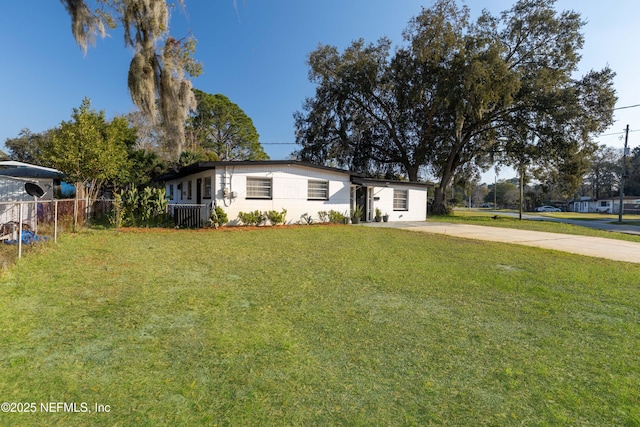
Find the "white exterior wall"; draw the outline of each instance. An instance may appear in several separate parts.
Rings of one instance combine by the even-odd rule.
[[[25,183],[30,182],[35,183],[42,188],[45,192],[39,200],[53,200],[53,179],[39,179],[17,178],[2,176],[0,179],[0,202],[25,201],[34,201],[34,197],[28,194],[25,189]]]
[[[601,201],[597,201],[593,202],[593,212],[602,213],[613,213],[614,211],[614,204],[612,200],[603,200]],[[619,210],[619,202],[615,208],[617,213]]]
[[[580,200],[582,201],[578,201],[574,202],[574,212],[584,213],[588,213],[589,212],[589,208],[590,202],[587,200]]]
[[[259,169],[249,166],[239,166],[227,167],[226,173],[224,167],[216,168],[215,191],[216,205],[223,208],[229,217],[230,223],[234,224],[239,212],[280,210],[287,209],[286,219],[288,223],[297,223],[306,215],[318,220],[318,211],[336,210],[344,213],[349,211],[350,203],[350,175],[292,165],[276,165],[270,166],[262,165]],[[246,188],[246,177],[268,178],[272,180],[272,199],[247,199]],[[329,190],[329,200],[308,200],[308,180],[328,181]],[[224,188],[228,188],[228,194],[236,197],[223,197]]]
[[[169,199],[171,204],[197,204],[197,179],[202,179],[202,186],[204,187],[204,179],[206,177],[215,178],[215,172],[213,169],[208,171],[195,174],[184,177],[177,180],[168,181],[165,186],[167,197],[170,197],[170,186],[173,185],[174,197]],[[204,188],[202,190],[202,196],[201,204],[211,204],[213,198],[204,198]],[[192,181],[192,194],[190,199],[188,196],[188,182]],[[177,189],[179,185],[181,185],[181,189]]]
[[[286,219],[288,223],[298,223],[306,214],[318,222],[318,212],[334,210],[346,215],[351,211],[353,185],[350,174],[293,164],[289,165],[259,165],[218,166],[214,169],[193,174],[179,179],[166,182],[167,195],[170,195],[170,185],[174,187],[174,197],[170,200],[170,204],[197,204],[197,180],[201,178],[203,188],[205,178],[209,176],[212,180],[212,198],[206,198],[202,187],[202,204],[221,207],[227,214],[231,225],[236,225],[239,212],[280,210],[287,209]],[[372,193],[372,203],[369,220],[373,220],[376,206],[385,214],[389,214],[389,221],[425,221],[427,214],[427,187],[404,185],[390,185],[383,187],[368,187]],[[272,199],[247,199],[246,188],[247,177],[269,178],[272,182]],[[308,200],[308,184],[309,180],[327,181],[329,185],[329,200]],[[408,191],[408,210],[393,210],[394,188]],[[192,182],[192,197],[188,198],[188,181]],[[207,208],[203,208],[203,214]],[[182,186],[179,191],[178,185]]]
[[[36,206],[34,197],[29,195],[24,188],[26,182],[33,182],[40,186],[45,192],[43,196],[37,200],[53,200],[53,180],[49,179],[21,179],[2,176],[0,179],[0,224],[19,221],[19,204],[10,202],[30,202],[23,205],[23,220],[32,225],[36,219]]]
[[[44,201],[51,201],[54,197],[54,179],[50,178],[37,178],[30,176],[31,174],[38,175],[37,171],[60,172],[55,169],[43,167],[26,163],[13,161],[0,161],[0,167],[10,167],[4,172],[23,176],[0,175],[0,224],[5,224],[9,222],[19,222],[20,218],[20,210],[22,209],[22,221],[33,228],[37,227],[37,213],[42,206],[37,202]],[[41,198],[36,198],[28,194],[25,188],[25,183],[30,183],[37,184],[44,192]],[[17,234],[9,234],[1,237],[6,238],[17,239]],[[22,168],[27,168],[31,170],[20,169]]]
[[[581,213],[618,213],[620,209],[620,205],[619,200],[611,199],[607,199],[603,200],[583,200],[574,202],[574,211]]]
[[[20,202],[0,202],[0,224],[5,224],[11,222],[19,223],[20,218],[20,209],[21,205]],[[29,225],[32,226],[36,223],[36,205],[31,196],[31,201],[25,202],[22,205],[22,220]],[[14,236],[8,238],[16,238]]]
[[[375,214],[375,209],[380,208],[382,215],[389,214],[389,221],[425,221],[427,216],[427,192],[426,188],[403,186],[391,186],[387,187],[373,187],[373,199],[372,218]],[[394,188],[398,190],[408,190],[408,210],[393,210]]]
[[[170,204],[197,204],[197,179],[201,177],[203,187],[205,177],[212,177],[212,199],[203,198],[202,203],[221,207],[227,214],[231,225],[237,224],[238,212],[280,210],[287,209],[286,219],[288,223],[297,223],[305,214],[311,216],[314,220],[318,220],[318,211],[336,210],[346,214],[350,208],[350,175],[294,165],[262,165],[258,167],[249,165],[220,167],[167,182],[166,191],[169,196],[170,185],[174,185],[174,198],[170,200]],[[272,198],[268,200],[264,199],[246,199],[246,177],[268,178],[272,180]],[[308,180],[329,181],[329,200],[308,200]],[[188,181],[192,181],[192,196],[189,200],[187,192]],[[228,196],[224,197],[224,188],[228,189]],[[177,189],[178,184],[182,185],[181,191]]]

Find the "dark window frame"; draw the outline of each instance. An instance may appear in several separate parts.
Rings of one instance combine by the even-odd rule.
[[[213,183],[212,177],[204,177],[203,182],[203,199],[212,199],[213,189],[212,187]],[[209,182],[208,186],[207,184],[207,179]],[[208,192],[207,194],[207,190],[208,188]]]
[[[307,187],[307,201],[325,201],[329,200],[329,181],[325,180],[315,180],[309,179]],[[319,191],[324,190],[324,196],[318,197],[311,196],[311,191]],[[311,188],[311,184],[321,184],[325,186],[325,189],[319,188]]]
[[[409,190],[394,189],[393,198],[393,211],[409,211]]]
[[[273,178],[257,177],[246,177],[246,195],[245,199],[250,200],[272,200],[273,196]],[[268,188],[268,196],[256,194],[255,190],[260,188],[260,190]],[[257,185],[250,186],[250,181],[253,181],[255,183],[259,182],[264,183],[269,182],[268,187],[264,186],[255,186]],[[252,193],[250,195],[250,188]]]

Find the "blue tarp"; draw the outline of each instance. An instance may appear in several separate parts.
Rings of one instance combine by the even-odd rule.
[[[23,230],[22,233],[22,244],[30,244],[47,240],[50,237],[44,236],[37,236],[33,231]],[[8,239],[10,240],[4,240],[4,244],[18,244],[18,240]]]

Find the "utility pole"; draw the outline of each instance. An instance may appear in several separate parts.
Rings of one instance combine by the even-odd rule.
[[[623,155],[622,171],[621,176],[619,194],[620,192],[620,206],[619,211],[618,222],[622,222],[624,206],[624,190],[626,170],[626,158],[628,149],[627,147],[628,143],[629,125],[627,125],[625,132],[625,139]]]
[[[494,177],[494,204],[493,209],[496,210],[497,208],[497,170],[496,173]]]
[[[523,209],[524,189],[524,178],[525,168],[523,164],[521,163],[520,167],[519,198],[519,220],[522,220]]]

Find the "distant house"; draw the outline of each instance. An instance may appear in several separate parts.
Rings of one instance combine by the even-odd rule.
[[[39,199],[46,200],[53,200],[55,192],[59,187],[64,174],[57,170],[27,163],[12,161],[0,161],[0,202],[33,201],[33,196],[29,195],[25,189],[25,183],[32,183],[38,185],[44,192],[43,196]]]
[[[179,171],[161,176],[155,180],[164,182],[174,213],[182,207],[199,207],[198,216],[201,222],[206,219],[211,208],[219,206],[226,212],[231,224],[237,224],[238,212],[262,211],[287,209],[287,223],[296,223],[309,216],[318,221],[318,212],[333,210],[348,216],[355,206],[361,206],[363,213],[361,220],[373,221],[376,207],[389,216],[389,221],[422,221],[426,219],[427,184],[388,180],[370,179],[349,171],[296,161],[229,161],[225,162],[202,162],[183,167]]]
[[[65,176],[59,171],[55,169],[14,161],[0,161],[0,228],[5,224],[16,224],[19,220],[19,202],[35,202],[35,197],[27,192],[27,185],[34,185],[42,191],[42,196],[37,200],[52,200],[56,191],[60,188],[61,179]],[[36,223],[36,203],[25,203],[23,209],[23,220],[28,224]],[[0,229],[0,239],[7,237]]]
[[[572,210],[575,212],[586,213],[603,213],[618,214],[620,211],[620,198],[616,197],[599,199],[593,199],[586,197],[584,197],[579,200],[573,202]],[[640,196],[624,196],[624,208],[623,213],[630,214],[640,214]]]

